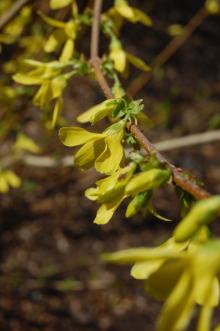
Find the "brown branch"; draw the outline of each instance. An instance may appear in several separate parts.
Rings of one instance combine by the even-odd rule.
[[[99,58],[98,57],[99,42],[100,28],[100,19],[102,7],[102,0],[96,0],[94,4],[94,12],[92,29],[91,44],[91,59]]]
[[[10,7],[8,11],[3,14],[0,18],[0,30],[3,30],[7,25],[8,24],[13,20],[18,13],[29,1],[30,0],[18,0]]]
[[[134,124],[127,123],[127,130],[132,133],[132,134],[141,147],[148,153],[155,154],[159,161],[165,164],[171,169],[174,183],[185,191],[189,193],[197,199],[202,199],[208,197],[209,193],[204,190],[199,186],[195,183],[189,179],[185,178],[182,170],[177,168],[168,161],[144,135],[138,127]],[[107,98],[112,98],[113,96],[109,85],[100,68],[101,60],[98,56],[98,45],[100,25],[100,18],[102,6],[102,0],[95,0],[94,7],[94,14],[92,30],[91,43],[91,59],[90,61],[93,67],[100,87]]]
[[[192,34],[201,24],[209,14],[204,5],[191,19],[186,26],[185,26],[181,35],[174,37],[168,44],[156,57],[153,61],[151,65],[151,71],[142,73],[131,83],[127,89],[128,95],[133,96],[144,87],[144,85],[148,83],[154,75],[155,71],[168,61],[171,56],[185,43]]]

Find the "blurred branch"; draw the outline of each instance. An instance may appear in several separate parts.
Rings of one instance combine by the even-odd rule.
[[[0,30],[3,30],[6,26],[6,25],[10,23],[20,11],[29,1],[30,0],[17,0],[9,9],[9,10],[4,13],[0,18]]]
[[[199,9],[199,10],[190,20],[183,30],[181,34],[173,38],[168,44],[156,57],[153,61],[151,65],[151,71],[142,73],[128,86],[127,91],[128,95],[133,96],[143,88],[153,77],[156,70],[166,63],[169,59],[188,39],[192,34],[201,24],[209,14],[204,6]]]
[[[215,130],[217,131],[212,131],[203,133],[190,135],[182,137],[163,141],[156,144],[155,143],[156,148],[160,151],[167,151],[192,146],[204,144],[220,140],[220,130]]]
[[[57,159],[53,157],[49,156],[40,156],[23,154],[19,156],[13,157],[6,157],[1,160],[1,167],[8,167],[13,165],[19,163],[30,166],[42,168],[69,167],[74,165],[73,156],[65,156],[61,158]],[[168,151],[179,148],[183,148],[192,146],[209,143],[220,140],[220,129],[215,131],[207,132],[199,134],[195,134],[173,139],[163,141],[155,144],[155,148],[159,151]]]

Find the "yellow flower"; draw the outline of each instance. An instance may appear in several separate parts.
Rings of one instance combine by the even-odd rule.
[[[54,10],[58,9],[63,8],[69,5],[74,1],[72,0],[61,0],[63,1],[57,0],[50,0],[50,7],[53,11]]]
[[[136,175],[134,175],[137,166],[136,163],[132,162],[126,168],[121,168],[110,176],[96,182],[97,188],[90,188],[86,190],[85,194],[87,198],[93,201],[96,201],[101,204],[101,205],[97,212],[96,217],[94,221],[97,224],[105,224],[109,222],[113,215],[116,210],[124,199],[130,196],[136,195],[135,196],[139,201],[132,207],[132,200],[127,209],[126,213],[126,217],[129,217],[138,212],[144,204],[147,205],[147,197],[145,193],[143,198],[137,195],[138,193],[146,192],[159,186],[169,179],[170,174],[167,170],[155,169],[149,170]],[[131,207],[132,208],[132,214],[130,211]],[[135,213],[133,210],[135,207]]]
[[[220,5],[219,0],[206,0],[205,5],[207,11],[211,14],[218,14],[220,10]]]
[[[85,170],[89,169],[94,165],[97,171],[104,174],[110,174],[118,169],[123,158],[124,153],[123,148],[121,143],[124,135],[124,131],[125,121],[120,121],[112,125],[108,128],[102,133],[98,133],[90,132],[84,129],[77,127],[64,127],[60,129],[59,135],[62,142],[65,146],[72,147],[76,146],[83,145],[76,154],[74,159],[76,164],[80,169]]]
[[[152,21],[150,17],[146,14],[140,10],[134,7],[128,5],[128,2],[125,0],[116,0],[114,8],[117,12],[119,14],[124,18],[133,23],[141,23],[147,26],[151,26],[152,25]]]
[[[72,57],[74,52],[75,41],[77,33],[78,25],[75,19],[71,19],[67,22],[64,22],[56,20],[47,16],[42,13],[39,14],[45,22],[56,29],[50,36],[47,41],[45,45],[45,51],[49,53],[53,52],[59,47],[64,44],[59,60],[64,63],[69,61]],[[77,9],[75,1],[73,7],[73,15],[76,16],[77,14]],[[57,9],[58,2],[53,0],[53,9]],[[68,3],[66,1],[59,6],[65,7]]]
[[[113,263],[134,263],[131,272],[132,276],[137,279],[145,280],[146,290],[159,299],[167,300],[166,301],[159,319],[158,328],[159,331],[180,331],[185,330],[189,322],[196,304],[202,305],[198,323],[198,331],[209,330],[213,307],[217,306],[219,302],[219,284],[220,262],[220,241],[211,241],[201,233],[191,242],[176,243],[172,238],[160,246],[155,248],[136,248],[110,254],[105,254],[103,259]]]
[[[125,168],[121,168],[110,176],[106,178],[100,180],[96,182],[97,188],[90,188],[86,190],[85,194],[87,198],[91,200],[96,201],[102,204],[98,210],[95,218],[94,223],[99,224],[105,224],[109,222],[112,217],[114,213],[121,203],[126,197],[125,192],[125,187],[132,175],[136,167],[135,163],[132,163]]]
[[[30,138],[25,135],[26,134],[20,133],[17,137],[16,141],[14,145],[15,152],[16,151],[27,151],[36,154],[40,153],[41,150],[39,146]]]
[[[111,100],[106,100],[103,102],[91,108],[77,117],[77,121],[81,123],[85,123],[89,122],[92,124],[94,124],[105,117],[110,115],[117,106],[117,99],[113,99]]]
[[[137,68],[143,71],[149,71],[150,67],[143,61],[137,57],[124,51],[121,44],[119,40],[115,39],[113,39],[110,44],[110,52],[109,56],[110,58],[113,62],[115,68],[118,72],[125,73],[128,66],[128,63],[130,63]]]
[[[52,127],[54,127],[58,119],[58,117],[62,107],[62,95],[67,83],[68,77],[64,74],[63,76],[61,73],[62,64],[57,61],[46,63],[41,62],[32,60],[26,60],[25,63],[34,68],[34,69],[27,73],[18,73],[13,76],[13,79],[17,82],[21,84],[28,85],[40,85],[38,90],[34,97],[33,102],[36,106],[43,108],[49,105],[50,101],[56,99],[53,115],[52,123]]]
[[[14,188],[18,188],[21,184],[21,180],[20,179],[13,171],[7,170],[1,170],[0,173],[0,193],[6,193],[9,191],[10,187]]]

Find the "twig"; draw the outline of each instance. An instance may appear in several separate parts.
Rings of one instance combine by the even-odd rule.
[[[173,182],[180,187],[185,191],[189,193],[197,199],[202,199],[209,196],[209,193],[204,190],[193,181],[189,179],[185,178],[184,174],[183,174],[181,169],[178,169],[173,165],[164,157],[160,153],[150,141],[149,141],[135,124],[127,124],[127,128],[132,134],[136,140],[145,151],[156,154],[159,160],[167,165],[171,169],[173,177]],[[99,84],[104,93],[107,98],[112,98],[112,93],[107,81],[104,76],[100,68],[101,61],[98,57],[98,45],[100,25],[100,18],[102,6],[102,0],[95,0],[94,7],[94,15],[92,28],[91,43],[91,63],[94,69]]]
[[[92,29],[91,46],[91,59],[94,59],[98,57],[99,56],[98,52],[99,46],[98,48],[99,42],[100,28],[99,30],[101,12],[102,6],[102,0],[96,0],[94,6],[94,13]]]
[[[17,14],[29,1],[30,0],[18,0],[13,4],[9,10],[0,17],[0,30],[3,30],[6,26],[8,24],[14,19]]]
[[[128,95],[133,96],[144,87],[144,86],[154,75],[156,69],[157,69],[167,62],[172,55],[180,48],[198,27],[205,19],[209,14],[204,6],[195,14],[184,28],[181,35],[174,37],[162,51],[158,55],[152,63],[151,68],[152,70],[146,73],[142,73],[130,84],[127,90]]]
[[[172,139],[166,140],[155,144],[155,147],[160,151],[167,151],[191,146],[203,144],[220,140],[220,130],[215,130],[217,131],[212,131],[203,133],[190,135],[183,137]]]

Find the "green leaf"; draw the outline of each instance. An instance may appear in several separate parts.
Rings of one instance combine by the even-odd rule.
[[[131,217],[133,216],[144,207],[147,206],[148,203],[150,198],[151,198],[152,192],[142,192],[135,196],[129,204],[126,210],[126,212],[125,216],[127,217]]]

